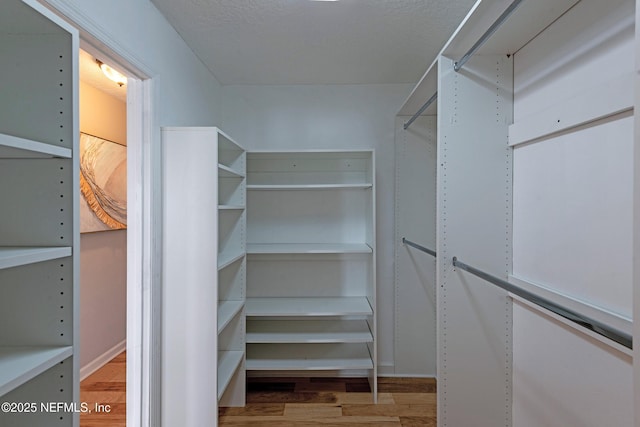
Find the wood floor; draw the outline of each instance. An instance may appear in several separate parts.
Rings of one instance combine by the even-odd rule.
[[[436,382],[432,379],[400,378],[379,378],[378,405],[373,405],[367,379],[319,378],[252,378],[247,381],[247,405],[242,408],[219,408],[219,427],[348,427],[419,427],[436,427]],[[81,383],[81,401],[88,403],[91,408],[96,404],[109,406],[110,412],[94,412],[81,415],[81,427],[126,427],[126,354],[122,353]]]
[[[311,427],[315,426],[328,427],[363,426],[374,427],[436,427],[436,384],[434,379],[396,378],[379,378],[378,404],[373,404],[367,380],[362,378],[353,379],[329,378],[281,378],[276,380],[270,379],[249,379],[247,386],[247,405],[243,408],[219,408],[219,427]]]
[[[100,369],[81,382],[80,391],[80,400],[87,403],[93,412],[80,415],[80,427],[126,427],[126,352],[123,352]],[[96,410],[95,404],[103,405]]]

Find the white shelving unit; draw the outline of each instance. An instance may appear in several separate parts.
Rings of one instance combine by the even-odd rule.
[[[412,115],[437,91],[437,101],[422,114],[436,118],[435,127],[427,116],[417,119],[437,130],[437,227],[438,421],[439,426],[482,425],[633,425],[634,413],[631,351],[452,266],[453,257],[541,296],[630,333],[631,329],[633,274],[633,241],[634,169],[634,153],[637,71],[636,2],[629,0],[524,0],[500,25],[492,27],[512,4],[513,0],[479,0],[474,6],[406,101],[399,115]],[[480,46],[459,71],[453,68],[474,45]],[[475,44],[490,27],[494,29],[484,44]],[[423,129],[409,128],[417,136]]]
[[[217,405],[212,405],[212,396],[216,396],[219,406],[245,406],[245,323],[246,251],[245,174],[246,156],[243,149],[219,129],[212,127],[163,127],[164,227],[164,338],[163,400],[173,409],[167,413],[176,420],[167,420],[167,424],[180,424],[187,415],[199,425],[214,425],[217,418]],[[196,393],[202,399],[184,399],[185,390]],[[183,402],[177,411],[175,402]]]
[[[328,375],[368,375],[374,397],[377,393],[377,374],[375,296],[375,160],[373,151],[290,151],[286,152],[251,152],[247,154],[248,225],[247,242],[248,267],[247,276],[247,371],[262,371],[260,375],[278,375],[278,371],[324,371]]]
[[[345,321],[325,320],[318,321],[314,320],[304,320],[295,322],[276,320],[270,321],[265,320],[256,322],[247,322],[247,343],[369,343],[373,342],[373,336],[366,321],[362,320]]]
[[[248,244],[247,253],[252,255],[285,254],[337,254],[360,253],[373,253],[372,247],[367,244],[362,243],[268,243],[264,244],[260,243]]]
[[[348,296],[350,297],[321,297],[291,298],[287,297],[269,298],[247,298],[246,306],[247,316],[258,317],[289,316],[348,316],[352,315],[357,316],[369,316],[373,315],[373,310],[368,299],[364,296],[358,297]]]
[[[79,400],[78,302],[79,298],[78,275],[79,237],[78,216],[78,159],[77,68],[78,32],[34,1],[6,0],[0,7],[0,54],[3,64],[0,70],[0,101],[2,108],[0,119],[0,272],[0,402],[33,402],[40,409],[40,403],[63,402],[70,404]],[[78,426],[79,416],[72,413],[8,413],[3,411],[0,415],[0,426]]]

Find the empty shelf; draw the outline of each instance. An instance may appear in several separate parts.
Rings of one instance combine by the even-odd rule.
[[[235,171],[229,167],[219,163],[218,168],[218,173],[220,177],[231,177],[244,178],[245,175],[243,173]]]
[[[0,269],[15,267],[19,266],[66,257],[72,255],[72,251],[70,247],[0,247]]]
[[[356,369],[373,369],[373,363],[366,344],[291,344],[287,345],[275,344],[248,344],[247,349],[247,370],[261,370],[265,371],[274,370],[280,371],[285,370],[333,370]]]
[[[293,316],[337,316],[360,315],[372,315],[373,311],[366,297],[311,297],[309,298],[247,298],[246,303],[246,315],[258,317]]]
[[[220,210],[244,210],[245,208],[244,206],[240,205],[219,205],[218,208]]]
[[[366,321],[362,320],[347,320],[343,321],[337,320],[276,321],[270,320],[252,320],[247,322],[247,332],[246,339],[247,343],[362,343],[373,342],[373,337]]]
[[[73,355],[73,348],[69,346],[65,347],[33,347],[21,346],[19,347],[0,347],[0,396],[5,394],[16,388],[42,373],[53,366],[69,357]]]
[[[36,141],[20,138],[13,136],[4,134],[0,134],[0,158],[49,158],[53,157],[72,158],[72,153],[70,149]]]
[[[247,190],[265,191],[298,190],[323,190],[346,189],[365,189],[372,188],[372,183],[354,183],[352,184],[276,184],[255,184],[247,185]]]
[[[241,260],[246,255],[243,253],[238,253],[240,254],[231,255],[221,254],[218,258],[218,270],[221,270],[237,261]]]
[[[231,321],[242,309],[244,305],[244,301],[224,301],[219,303],[217,316],[218,322],[218,327],[217,329],[219,335],[224,329]]]
[[[218,375],[217,382],[218,398],[223,395],[233,376],[241,364],[245,353],[241,351],[218,351]]]
[[[247,254],[330,254],[353,253],[372,253],[372,249],[369,245],[362,243],[289,243],[269,244],[253,243],[247,245]]]

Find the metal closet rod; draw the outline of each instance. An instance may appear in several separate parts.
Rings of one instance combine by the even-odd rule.
[[[465,64],[476,52],[499,28],[521,4],[525,0],[514,0],[509,6],[470,49],[459,60],[454,63],[454,71],[458,72]],[[425,110],[437,99],[437,91],[404,125],[404,130],[406,130],[422,113]]]
[[[622,345],[627,348],[632,349],[632,336],[594,319],[588,317],[514,285],[504,280],[484,272],[466,264],[453,257],[453,266],[466,271],[505,290],[554,313],[583,327]]]
[[[408,129],[409,126],[432,104],[437,98],[437,93],[436,91],[429,99],[407,122],[405,122],[404,126],[404,130]]]
[[[476,52],[498,29],[505,22],[524,0],[514,0],[509,6],[470,49],[458,61],[454,63],[454,71],[458,72],[464,65]]]
[[[435,257],[436,257],[436,252],[423,246],[413,242],[403,237],[402,239],[402,243],[409,246],[413,247],[426,253]]]

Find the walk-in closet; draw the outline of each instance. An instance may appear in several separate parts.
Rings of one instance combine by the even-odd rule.
[[[633,341],[640,331],[639,250],[640,162],[635,104],[640,97],[640,44],[636,34],[637,0],[299,0],[229,1],[115,0],[106,3],[71,0],[3,0],[0,11],[0,426],[276,427],[322,425],[412,427],[640,427],[640,351]],[[125,77],[127,175],[126,289],[126,340],[89,388],[106,400],[88,408],[80,391],[82,336],[89,336],[81,292],[79,199],[79,54],[100,51]],[[115,383],[126,377],[126,395],[110,395]],[[117,414],[108,415],[109,398],[120,399]]]

